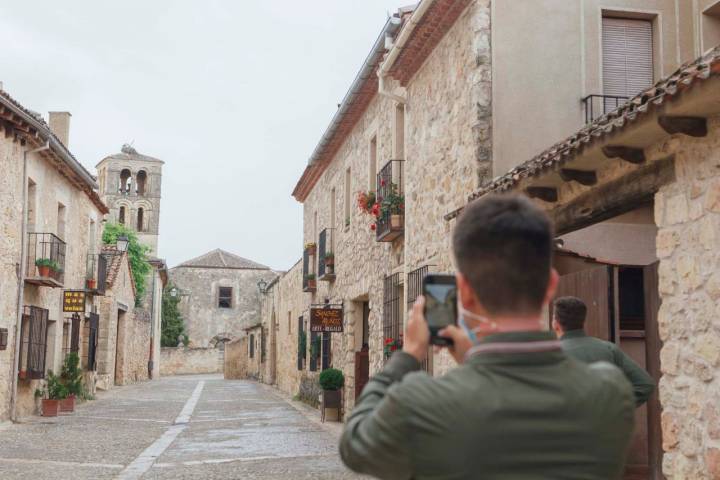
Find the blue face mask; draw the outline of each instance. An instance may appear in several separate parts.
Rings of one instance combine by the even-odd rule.
[[[475,330],[470,328],[465,321],[465,316],[479,322],[489,324],[492,329],[496,329],[497,327],[496,323],[488,320],[487,318],[470,311],[464,308],[462,302],[460,293],[458,289],[457,298],[458,324],[466,333],[473,344],[478,344],[480,341]]]

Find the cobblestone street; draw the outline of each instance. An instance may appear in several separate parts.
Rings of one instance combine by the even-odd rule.
[[[318,424],[315,411],[307,411],[303,406],[291,404],[269,387],[246,381],[226,381],[217,375],[170,377],[147,383],[114,389],[99,396],[97,400],[78,405],[74,414],[55,418],[32,417],[27,423],[10,425],[0,429],[0,479],[11,479],[174,479],[178,478],[309,479],[345,479],[358,478],[343,467],[337,453],[338,425]]]

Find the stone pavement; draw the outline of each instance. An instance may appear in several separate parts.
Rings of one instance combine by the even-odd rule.
[[[146,383],[114,389],[100,395],[98,399],[78,406],[74,414],[54,419],[35,417],[24,422],[0,428],[0,476],[3,480],[18,479],[179,479],[190,478],[219,479],[365,479],[344,469],[337,453],[338,425],[318,423],[316,410],[307,415],[305,408],[283,398],[271,388],[252,382],[223,380],[219,375],[169,377]]]

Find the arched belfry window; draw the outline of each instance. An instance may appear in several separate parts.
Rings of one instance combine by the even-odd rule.
[[[141,170],[138,173],[136,177],[136,191],[138,195],[145,195],[146,191],[147,176],[146,172]]]
[[[137,211],[137,226],[136,228],[138,232],[142,232],[143,231],[144,223],[144,208],[140,207]]]
[[[121,224],[125,224],[126,212],[126,208],[123,206],[122,205],[119,209],[118,218],[118,222]]]
[[[119,191],[121,193],[129,193],[130,191],[132,179],[130,169],[123,169],[120,174]]]

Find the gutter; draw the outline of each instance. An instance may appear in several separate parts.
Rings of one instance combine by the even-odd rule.
[[[385,59],[379,67],[377,74],[379,79],[379,94],[392,99],[403,105],[408,101],[405,96],[398,95],[386,89],[384,81],[389,74],[390,69],[404,48],[419,22],[432,5],[434,4],[435,0],[421,0],[418,6],[417,6],[393,43]]]
[[[394,35],[400,27],[402,22],[399,16],[395,15],[389,17],[381,32],[368,55],[336,112],[318,144],[314,150],[308,162],[308,165],[315,164],[330,141],[346,114],[350,106],[351,101],[358,95],[361,87],[373,74],[374,66],[380,56],[384,55],[386,49],[385,44],[385,38]]]
[[[43,140],[45,140],[51,149],[62,158],[62,159],[88,186],[94,190],[98,190],[98,184],[94,178],[72,155],[68,150],[55,136],[46,124],[26,112],[3,96],[0,96],[0,102],[7,108],[37,130]]]

